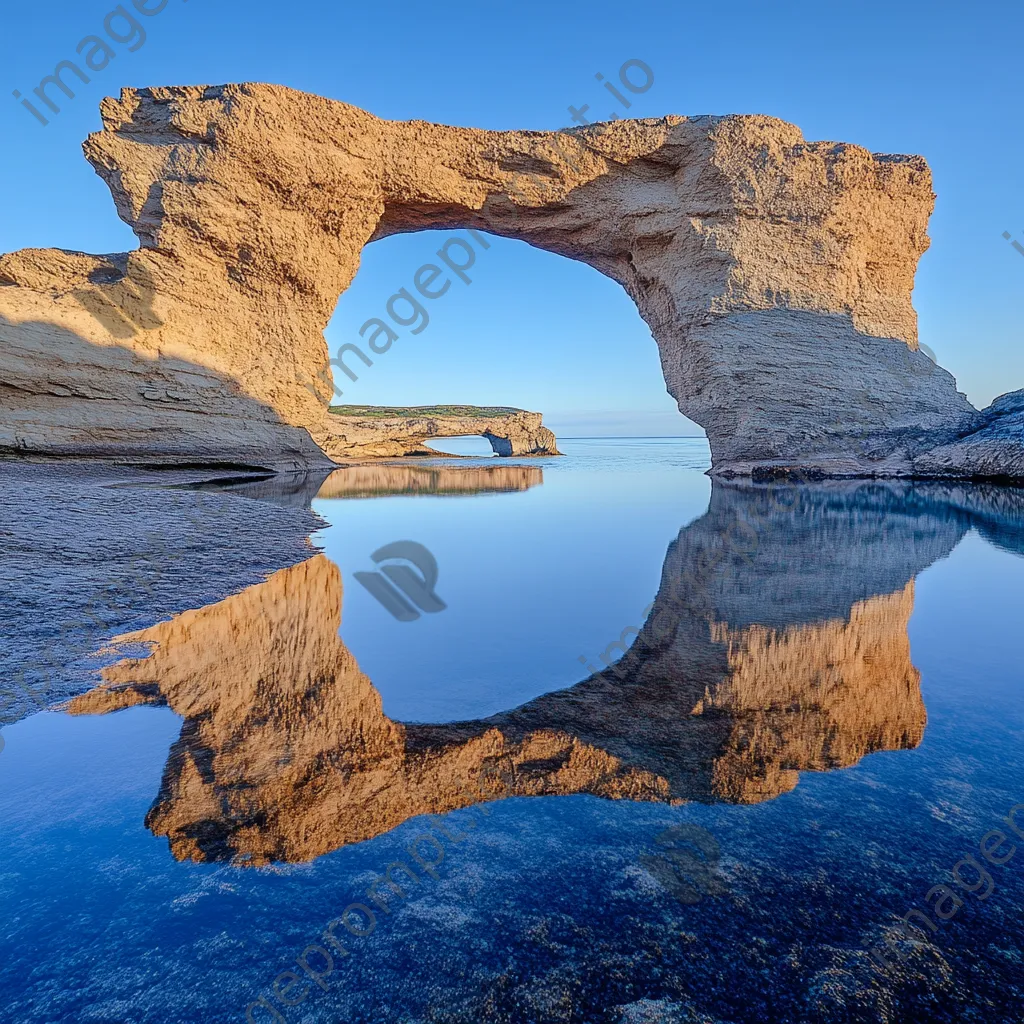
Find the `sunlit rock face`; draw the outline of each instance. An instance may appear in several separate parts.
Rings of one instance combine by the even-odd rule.
[[[1005,475],[1019,471],[1020,439],[975,435],[990,424],[957,391],[953,378],[919,351],[911,290],[934,198],[929,170],[922,158],[873,154],[855,145],[805,141],[797,127],[764,115],[669,117],[583,126],[564,132],[494,132],[425,123],[384,121],[354,107],[274,85],[129,89],[102,104],[103,128],[86,142],[86,155],[111,189],[119,214],[139,236],[139,251],[102,257],[54,250],[25,250],[0,259],[0,448],[51,454],[227,462],[290,469],[365,451],[391,455],[386,425],[355,435],[328,412],[331,390],[323,331],[368,242],[396,233],[432,228],[470,230],[477,260],[486,258],[486,230],[587,263],[625,287],[658,343],[666,383],[683,413],[707,429],[716,473],[728,475],[800,467],[831,474]],[[967,438],[978,442],[929,461],[923,456]]]
[[[69,703],[72,713],[101,713],[140,703],[164,703],[185,719],[147,823],[181,859],[300,862],[387,831],[411,817],[505,797],[586,793],[609,799],[751,803],[773,798],[797,785],[799,771],[840,769],[875,751],[909,749],[920,743],[927,721],[907,636],[915,574],[951,550],[973,523],[1009,527],[1012,510],[973,491],[975,511],[967,512],[948,488],[941,501],[907,487],[843,484],[815,487],[714,486],[709,512],[682,530],[666,555],[661,585],[644,622],[609,647],[589,678],[483,720],[405,726],[384,715],[379,695],[339,636],[342,598],[340,572],[321,554],[225,600],[119,639],[152,646],[150,657],[125,659],[103,670],[103,684]],[[820,542],[789,543],[800,529]]]
[[[395,409],[369,407],[374,413],[373,418],[350,412],[340,415],[336,409],[331,420],[334,435],[327,447],[327,452],[340,458],[365,457],[397,457],[413,455],[438,456],[425,443],[432,439],[462,436],[482,436],[489,442],[494,453],[500,456],[530,457],[560,454],[554,434],[542,424],[541,414],[512,408],[460,407],[441,407],[442,411],[428,407],[423,408]]]

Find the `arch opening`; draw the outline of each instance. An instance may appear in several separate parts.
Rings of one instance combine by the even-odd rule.
[[[404,231],[372,242],[364,248],[359,271],[339,299],[324,335],[332,358],[334,414],[356,407],[370,414],[409,409],[480,413],[481,407],[438,403],[487,402],[486,408],[513,416],[518,411],[535,411],[558,437],[620,436],[645,437],[704,436],[700,428],[682,416],[665,386],[657,347],[631,299],[616,282],[584,263],[522,241],[477,231]],[[510,444],[501,430],[473,429],[481,424],[470,423],[452,434],[483,436],[498,455],[524,455],[522,445]],[[478,441],[473,448],[457,445],[451,453],[486,454]]]
[[[494,442],[483,435],[459,435],[455,436],[432,439],[424,442],[424,447],[440,456],[456,456],[478,458],[490,458],[497,457],[500,453]]]

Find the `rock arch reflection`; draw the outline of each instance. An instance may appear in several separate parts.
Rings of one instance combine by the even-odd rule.
[[[953,549],[972,526],[1002,544],[1018,545],[1020,509],[999,490],[846,483],[790,487],[791,500],[767,507],[767,488],[716,484],[707,513],[683,529],[667,551],[660,587],[639,637],[618,663],[571,686],[485,719],[439,725],[404,725],[385,716],[379,694],[340,638],[342,584],[339,569],[321,554],[274,574],[263,583],[120,640],[151,645],[149,657],[124,659],[104,670],[102,684],[68,704],[72,714],[104,713],[140,703],[167,705],[185,719],[146,822],[180,860],[305,861],[387,831],[415,815],[450,811],[476,801],[484,775],[496,797],[587,793],[610,799],[751,803],[776,797],[797,785],[800,771],[845,768],[872,751],[910,749],[922,740],[927,719],[907,634],[916,574]],[[720,559],[711,573],[695,571],[732,523],[758,520],[758,542],[747,558]]]

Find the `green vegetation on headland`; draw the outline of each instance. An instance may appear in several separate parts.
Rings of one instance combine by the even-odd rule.
[[[517,414],[525,410],[509,407],[483,407],[468,405],[441,405],[417,407],[393,407],[358,405],[332,405],[329,410],[332,415],[368,418],[406,418],[430,416],[485,418],[494,418]]]

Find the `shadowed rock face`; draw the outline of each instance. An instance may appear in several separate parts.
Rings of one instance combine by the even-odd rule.
[[[811,487],[714,486],[709,512],[682,531],[667,553],[662,582],[645,621],[611,644],[602,657],[608,665],[583,681],[487,719],[441,725],[402,725],[384,716],[379,695],[338,635],[341,619],[341,574],[324,556],[316,556],[230,598],[120,639],[153,644],[151,657],[125,660],[103,670],[104,684],[70,702],[72,713],[101,713],[140,703],[165,703],[185,719],[147,823],[181,859],[298,862],[387,831],[415,814],[438,813],[500,797],[588,793],[615,800],[758,802],[795,787],[800,771],[848,767],[872,751],[912,748],[922,740],[926,717],[907,637],[915,574],[950,551],[970,527],[1001,535],[1005,545],[1020,551],[1024,516],[1020,496],[1007,491],[851,484]]]
[[[86,155],[110,187],[119,213],[141,239],[139,252],[100,257],[54,250],[26,250],[0,258],[0,448],[47,453],[232,461],[281,469],[367,451],[375,438],[348,436],[327,410],[331,392],[323,331],[368,242],[393,234],[428,228],[486,229],[589,264],[625,287],[655,336],[667,385],[681,411],[707,429],[716,473],[741,475],[772,468],[812,467],[829,474],[1007,476],[1021,470],[1019,416],[995,428],[958,393],[953,378],[919,351],[911,291],[933,201],[930,172],[922,158],[872,154],[854,145],[805,141],[796,127],[764,116],[677,117],[584,126],[564,132],[492,132],[415,122],[385,122],[357,108],[275,86],[246,84],[131,90],[102,103],[104,129],[86,142]],[[475,234],[476,258],[486,259],[486,237]]]
[[[1024,480],[1024,391],[1017,391],[999,397],[980,414],[980,421],[972,431],[926,451],[915,460],[915,469],[921,476],[968,478],[972,477],[1003,478],[1010,480]]]

